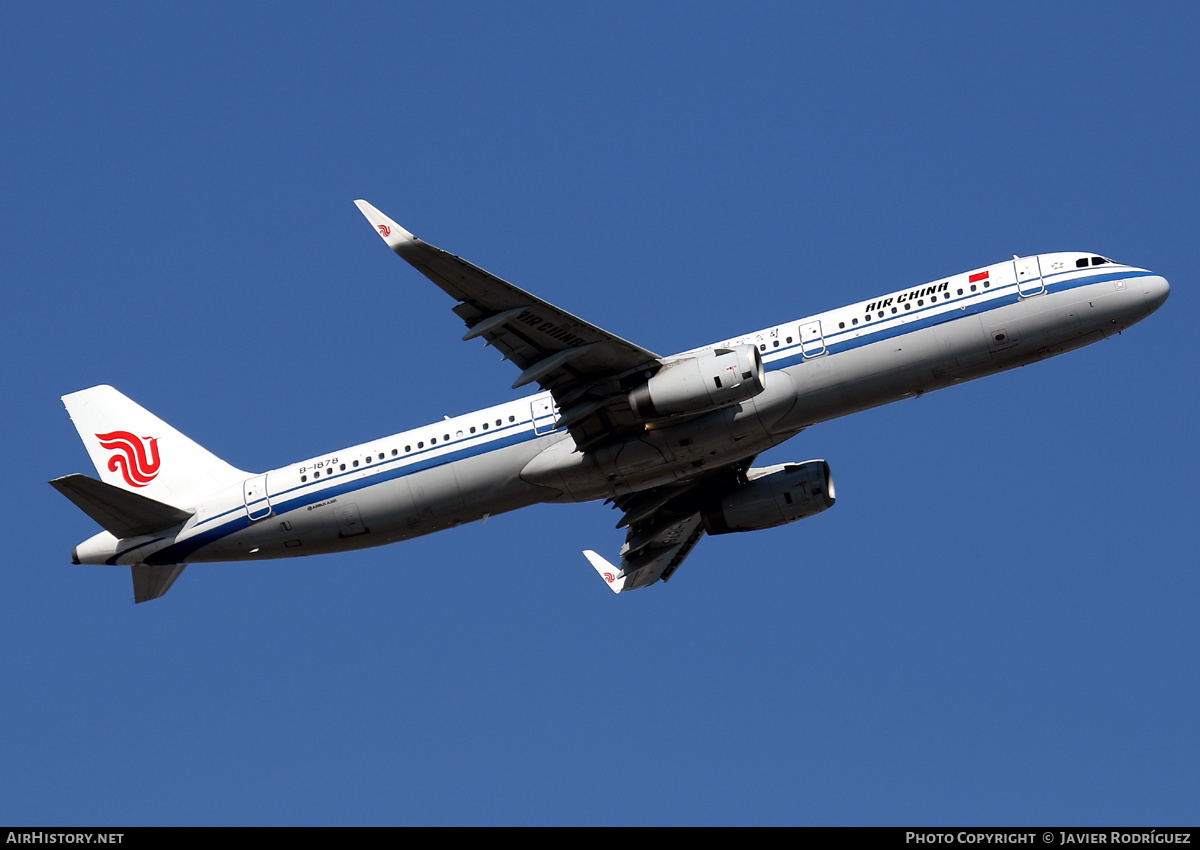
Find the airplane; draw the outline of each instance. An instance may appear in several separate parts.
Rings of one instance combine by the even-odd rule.
[[[73,549],[73,564],[130,565],[136,604],[164,596],[188,563],[267,559],[345,551],[401,541],[538,503],[606,500],[619,510],[626,538],[615,564],[591,549],[582,554],[616,594],[669,580],[703,536],[776,528],[832,508],[837,498],[829,464],[821,459],[753,467],[756,457],[818,423],[1038,361],[1116,335],[1161,307],[1170,293],[1163,276],[1086,252],[1048,253],[1007,260],[666,357],[613,335],[417,237],[361,199],[358,208],[392,250],[457,301],[454,311],[467,325],[463,340],[483,339],[520,370],[512,389],[538,384],[539,393],[257,474],[235,469],[108,385],[64,395],[63,401],[100,477],[72,474],[49,482],[105,529]]]

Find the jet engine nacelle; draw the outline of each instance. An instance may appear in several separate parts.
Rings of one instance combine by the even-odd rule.
[[[817,514],[831,507],[835,501],[835,489],[829,466],[824,460],[812,460],[797,464],[793,463],[748,470],[748,483],[724,494],[704,515],[705,530],[711,535],[758,530],[783,525]]]
[[[629,394],[629,402],[636,416],[644,421],[677,414],[700,413],[733,405],[757,395],[765,389],[765,375],[760,353],[756,346],[747,344],[728,348],[718,348],[698,356],[669,363],[645,383]]]

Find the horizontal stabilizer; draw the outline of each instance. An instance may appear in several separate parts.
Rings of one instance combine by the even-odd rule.
[[[186,564],[166,565],[150,565],[140,564],[131,566],[135,600],[135,604],[140,603],[161,597],[167,592],[184,569]]]
[[[119,539],[150,533],[185,522],[193,514],[178,508],[80,474],[73,474],[48,482],[102,527]]]

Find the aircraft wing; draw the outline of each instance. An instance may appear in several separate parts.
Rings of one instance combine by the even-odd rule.
[[[593,550],[585,550],[583,554],[615,593],[646,587],[660,580],[667,581],[696,546],[705,532],[703,514],[705,507],[718,500],[722,492],[739,485],[753,461],[752,457],[710,473],[689,483],[651,489],[619,497],[613,504],[624,514],[617,526],[628,528],[625,542],[620,551],[620,564],[615,566]]]
[[[640,532],[632,528],[624,545],[619,566],[614,566],[593,550],[585,550],[583,554],[615,593],[641,588],[670,577],[699,541],[705,530],[699,512],[663,522]],[[637,542],[640,548],[630,549],[631,541]]]
[[[645,379],[640,373],[659,369],[662,361],[656,354],[597,327],[493,275],[459,257],[421,241],[363,199],[355,202],[358,208],[379,233],[390,248],[459,302],[453,310],[468,326],[464,341],[481,336],[521,370],[513,389],[533,383],[551,391],[560,411],[559,424],[569,428],[582,448],[619,429],[635,425],[624,394],[632,384]]]

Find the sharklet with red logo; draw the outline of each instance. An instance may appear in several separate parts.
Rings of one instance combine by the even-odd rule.
[[[583,554],[596,570],[599,575],[603,578],[614,593],[620,593],[624,588],[626,577],[623,572],[593,550],[584,550]]]
[[[392,250],[397,252],[418,242],[412,233],[406,230],[365,200],[356,200],[355,204]]]

